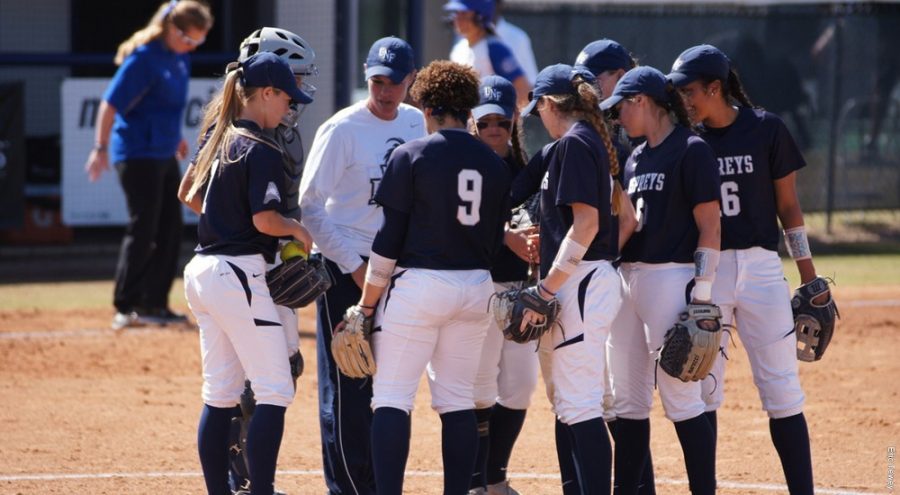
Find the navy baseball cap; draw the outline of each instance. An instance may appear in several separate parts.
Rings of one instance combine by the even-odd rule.
[[[611,96],[601,102],[600,106],[601,110],[605,111],[612,108],[624,99],[639,94],[644,94],[660,102],[668,102],[669,98],[666,90],[668,83],[666,77],[661,71],[649,66],[638,66],[625,73],[617,83]]]
[[[290,96],[293,103],[307,104],[312,102],[313,98],[298,87],[293,73],[288,63],[277,55],[270,52],[259,52],[238,64],[242,69],[241,83],[245,88],[256,87],[274,87],[284,92]]]
[[[583,67],[575,67],[565,64],[556,64],[544,68],[538,75],[533,90],[529,96],[530,101],[521,114],[526,115],[532,114],[539,99],[544,96],[551,95],[577,94],[576,87],[571,83],[576,76],[581,76],[587,81],[593,83],[595,79],[594,75],[587,69]]]
[[[516,91],[512,83],[500,76],[495,75],[491,75],[484,78],[481,83],[479,89],[480,100],[478,105],[472,111],[473,117],[477,120],[487,115],[494,114],[504,115],[507,119],[512,119],[516,108]]]
[[[494,0],[451,0],[443,5],[443,11],[453,13],[463,11],[473,11],[481,17],[485,24],[492,24],[495,9]]]
[[[415,70],[413,50],[407,42],[397,37],[386,37],[378,40],[372,45],[367,56],[365,76],[367,80],[378,75],[387,76],[396,84],[402,82],[405,77]]]
[[[710,77],[727,81],[730,69],[730,61],[726,55],[717,48],[711,45],[704,44],[692,47],[681,53],[673,64],[672,71],[668,76],[669,80],[677,87],[684,86],[702,77]]]
[[[626,71],[633,67],[633,60],[626,50],[618,42],[608,39],[601,39],[590,43],[584,47],[577,57],[575,63],[575,67],[585,67],[596,76],[606,71],[611,70],[622,69]]]

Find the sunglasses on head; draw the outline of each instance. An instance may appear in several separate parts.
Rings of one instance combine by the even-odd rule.
[[[476,122],[476,125],[479,130],[483,130],[486,129],[492,125],[495,125],[507,131],[511,130],[512,124],[512,120],[501,120],[499,121],[480,121]]]

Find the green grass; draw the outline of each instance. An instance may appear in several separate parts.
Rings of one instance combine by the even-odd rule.
[[[885,285],[900,285],[900,254],[872,254],[870,255],[830,255],[814,256],[813,260],[819,275],[832,278],[838,286],[843,287]],[[784,272],[792,288],[799,285],[799,276],[794,262],[789,259],[784,259]]]
[[[39,308],[59,310],[80,309],[97,309],[101,311],[112,311],[113,281],[82,281],[81,282],[31,283],[0,285],[0,311],[20,309]],[[171,306],[185,307],[184,295],[182,280],[177,278],[169,296]]]

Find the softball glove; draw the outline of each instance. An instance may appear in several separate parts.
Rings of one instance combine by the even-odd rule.
[[[347,309],[342,321],[336,329],[332,337],[331,350],[335,361],[340,371],[345,375],[352,378],[364,378],[375,374],[376,366],[370,343],[370,338],[374,316],[366,316],[359,306],[354,305]]]
[[[718,306],[711,304],[689,304],[685,312],[681,313],[678,320],[666,333],[658,360],[659,366],[668,374],[685,382],[702,380],[708,375],[720,351],[722,328],[721,321],[721,312]]]
[[[285,261],[265,274],[270,293],[275,304],[292,308],[300,308],[309,305],[332,286],[334,281],[329,271],[320,258],[313,256],[308,259],[298,256]]]
[[[491,305],[492,312],[499,328],[501,328],[506,339],[519,343],[524,343],[536,340],[551,329],[556,322],[561,308],[560,303],[555,297],[549,300],[543,299],[539,294],[536,286],[523,289],[512,289],[497,293],[492,296]],[[527,322],[524,318],[526,309],[533,311],[540,317],[537,322]]]
[[[840,315],[833,298],[830,293],[827,280],[818,276],[812,281],[797,288],[794,293],[791,303],[794,319],[794,328],[797,339],[797,358],[802,361],[811,362],[821,359],[833,335],[836,322]],[[824,293],[828,293],[827,300],[822,305],[812,301]]]

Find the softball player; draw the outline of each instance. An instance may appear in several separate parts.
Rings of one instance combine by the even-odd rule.
[[[450,60],[473,67],[481,77],[492,75],[498,75],[512,82],[516,90],[519,106],[525,106],[531,86],[520,64],[508,46],[496,36],[495,28],[493,23],[494,9],[494,0],[450,0],[442,8],[452,16],[455,32],[463,38],[453,48],[450,54]]]
[[[596,78],[596,85],[602,99],[612,95],[615,85],[627,71],[637,66],[637,62],[621,44],[611,39],[600,39],[587,44],[578,55],[575,62],[575,67],[583,67],[591,72]],[[644,138],[630,139],[617,120],[611,122],[610,130],[620,163],[626,163],[635,145],[642,143]],[[607,380],[605,392],[605,419],[615,441],[616,439],[617,418],[615,414],[613,392],[609,382],[609,360],[611,354],[608,341],[607,346]],[[652,462],[652,457],[648,451],[647,461],[638,486],[638,494],[651,495],[655,494],[655,485]],[[629,217],[620,215],[620,230],[619,243],[620,251],[636,227],[636,223],[624,221]],[[624,183],[624,167],[621,167],[618,179]],[[616,449],[616,454],[621,451]]]
[[[562,424],[560,428],[571,444],[581,490],[585,494],[609,493],[611,476],[611,448],[603,417],[604,376],[606,367],[605,346],[612,318],[621,303],[620,284],[611,263],[618,255],[618,200],[623,191],[614,177],[618,174],[618,161],[598,107],[599,99],[590,72],[558,63],[543,69],[538,75],[531,101],[524,111],[526,115],[536,111],[548,133],[557,141],[544,150],[543,164],[546,168],[539,183],[541,202],[540,255],[542,281],[538,286],[543,298],[558,297],[562,307],[558,325],[542,339],[541,345],[553,347],[550,365],[553,409]],[[534,181],[535,173],[522,174],[523,181]]]
[[[200,327],[204,407],[199,426],[198,447],[208,493],[213,494],[229,493],[229,431],[233,417],[240,415],[239,402],[246,378],[252,381],[258,405],[249,426],[247,448],[253,493],[272,494],[277,457],[283,431],[285,409],[292,401],[294,392],[284,331],[265,281],[266,263],[274,262],[278,237],[289,235],[309,246],[312,238],[297,220],[279,214],[287,188],[280,149],[262,130],[274,128],[288,112],[290,103],[309,103],[313,99],[298,88],[288,64],[272,53],[260,53],[245,60],[227,74],[222,91],[222,106],[207,110],[216,113],[215,126],[197,159],[187,200],[202,193],[198,252],[184,270],[185,294]]]
[[[518,494],[510,486],[505,474],[513,446],[524,423],[527,408],[537,383],[538,361],[533,345],[520,344],[504,339],[501,330],[493,318],[482,351],[475,387],[475,401],[479,435],[478,456],[470,494]],[[480,103],[472,111],[476,136],[504,160],[511,177],[515,177],[526,165],[518,132],[519,113],[516,109],[516,90],[509,81],[494,74],[483,79],[479,88]],[[507,243],[516,247],[522,258],[507,246],[502,247],[495,260],[491,272],[495,292],[523,286],[528,278],[529,262],[527,236],[537,230],[530,227],[522,230],[508,230],[505,236]]]
[[[639,67],[630,70],[618,81],[612,95],[601,103],[601,109],[617,109],[621,123],[630,137],[646,137],[646,142],[635,148],[627,163],[625,173],[629,194],[637,212],[639,226],[623,248],[621,271],[625,299],[613,325],[609,343],[611,380],[616,417],[616,486],[624,493],[636,493],[649,451],[650,415],[655,379],[667,417],[674,423],[683,450],[691,491],[695,494],[715,493],[715,443],[713,430],[706,417],[699,382],[684,382],[665,373],[655,373],[654,356],[662,344],[666,331],[672,327],[690,300],[709,302],[719,247],[719,182],[714,158],[708,145],[692,133],[680,99],[662,73],[651,67]],[[675,112],[678,122],[673,124],[670,112]]]
[[[678,57],[669,76],[679,89],[690,117],[699,127],[700,135],[713,147],[721,180],[722,253],[712,298],[722,309],[724,323],[737,323],[763,407],[768,412],[771,437],[780,458],[789,489],[792,494],[813,494],[813,479],[808,431],[803,409],[804,395],[799,381],[793,318],[790,303],[791,294],[777,253],[778,233],[777,217],[781,222],[789,252],[795,261],[803,284],[816,278],[795,186],[796,171],[805,166],[805,160],[786,127],[778,116],[752,106],[724,53],[709,44],[689,48]],[[719,357],[713,371],[715,379],[707,378],[703,383],[707,414],[715,428],[717,408],[722,404],[725,360]]]
[[[310,151],[299,192],[304,224],[316,238],[316,250],[324,256],[331,271],[337,275],[335,284],[317,303],[317,350],[320,418],[325,478],[328,488],[332,494],[373,494],[375,490],[370,441],[372,385],[370,380],[350,378],[339,373],[330,350],[333,329],[341,320],[347,308],[359,301],[373,239],[383,220],[383,214],[375,200],[375,194],[392,151],[397,146],[425,135],[424,119],[418,109],[402,103],[415,76],[413,49],[402,39],[388,37],[376,41],[370,49],[365,66],[369,95],[367,99],[340,111],[320,126]]]
[[[433,408],[441,416],[445,494],[465,494],[469,488],[478,447],[474,395],[474,383],[479,363],[470,356],[479,355],[492,318],[485,306],[494,291],[489,269],[503,240],[503,226],[509,215],[510,174],[507,166],[490,148],[465,132],[470,111],[478,102],[478,78],[472,69],[447,61],[435,61],[421,71],[410,93],[423,105],[429,136],[399,146],[391,156],[374,200],[384,209],[384,222],[374,239],[359,309],[370,316],[379,302],[376,325],[381,326],[372,335],[377,371],[374,376],[372,443],[378,494],[401,494],[410,438],[410,417],[418,384],[427,365]]]

